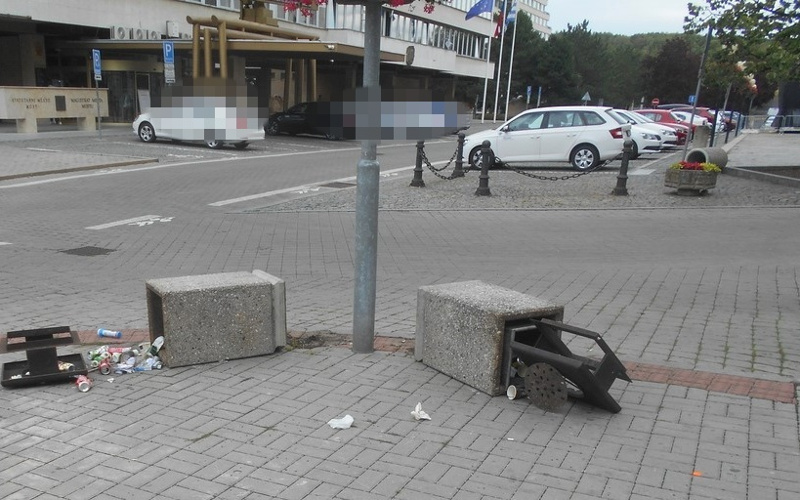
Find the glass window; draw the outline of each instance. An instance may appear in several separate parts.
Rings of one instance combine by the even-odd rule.
[[[581,124],[578,114],[572,111],[555,111],[549,113],[547,128],[560,128],[576,126]]]
[[[537,129],[541,128],[544,116],[544,113],[538,113],[534,112],[525,114],[514,119],[508,124],[508,131],[515,131]]]
[[[583,120],[586,125],[601,125],[606,122],[600,116],[593,112],[582,112]]]

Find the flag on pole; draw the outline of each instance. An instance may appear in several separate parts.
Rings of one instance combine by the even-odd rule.
[[[513,3],[511,8],[505,21],[506,28],[510,23],[512,23],[516,21],[517,11],[517,1],[515,0]]]
[[[504,32],[503,26],[504,28],[503,19],[504,17],[502,12],[498,13],[498,18],[495,31],[493,37],[496,38],[500,37]]]
[[[492,11],[494,7],[494,0],[480,0],[466,13],[465,20],[468,20],[483,13]]]

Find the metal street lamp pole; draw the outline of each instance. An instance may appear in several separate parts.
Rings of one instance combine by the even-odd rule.
[[[374,336],[375,318],[379,190],[380,165],[377,159],[377,140],[363,140],[361,144],[361,157],[357,164],[355,230],[355,275],[353,321],[353,353],[369,353],[374,351]],[[381,0],[364,0],[365,16],[363,86],[371,95],[380,97],[379,77],[380,73],[380,52]],[[370,111],[374,111],[373,107],[379,105],[379,102],[359,103],[370,105]]]
[[[712,31],[712,25],[709,23],[704,51],[702,55],[698,72],[698,77],[694,99],[691,114],[690,113],[689,129],[687,139],[684,145],[682,160],[685,161],[688,151],[688,146],[690,137],[692,134],[693,125],[695,115],[701,87],[704,69],[705,60],[709,50]]]

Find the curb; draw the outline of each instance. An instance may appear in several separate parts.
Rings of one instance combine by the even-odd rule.
[[[0,181],[41,176],[76,172],[128,166],[159,162],[158,158],[143,158],[141,159],[107,163],[78,167],[74,167],[59,169],[45,171],[31,172],[0,176]]]

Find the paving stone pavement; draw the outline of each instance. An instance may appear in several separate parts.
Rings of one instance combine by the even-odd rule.
[[[465,180],[444,181],[425,173],[426,188],[409,190],[406,178],[381,182],[381,234],[376,332],[397,344],[413,342],[417,287],[476,278],[564,304],[566,322],[599,331],[636,376],[631,384],[617,381],[610,391],[624,409],[615,415],[572,400],[559,411],[545,413],[523,399],[492,398],[413,360],[406,350],[356,355],[337,341],[243,360],[94,379],[93,390],[82,394],[71,384],[0,390],[0,498],[263,499],[267,498],[370,499],[791,499],[800,497],[797,393],[789,402],[774,392],[740,392],[734,388],[745,380],[771,389],[791,387],[800,372],[800,286],[798,282],[798,188],[723,175],[711,196],[692,198],[669,196],[661,185],[666,158],[634,168],[656,173],[629,176],[629,197],[608,197],[616,169],[560,182],[520,182],[508,172],[491,173],[492,197],[473,197],[477,177],[471,171]],[[262,268],[287,280],[287,323],[296,335],[352,332],[352,197],[342,191],[224,214],[208,223],[208,231],[231,222],[242,239],[215,242],[223,252],[239,249],[223,266],[198,260],[178,270],[184,274]],[[147,328],[140,272],[136,267],[115,283],[99,283],[83,276],[87,269],[64,260],[63,271],[47,285],[0,295],[0,325],[28,325],[32,309],[46,326],[61,318],[87,332],[113,314],[129,332],[121,343],[137,341]],[[747,166],[767,157],[797,158],[798,136],[757,134],[742,137],[730,146],[731,165]],[[274,227],[268,260],[257,258],[246,237],[264,223]],[[25,251],[4,253],[4,266],[27,273]],[[181,237],[191,249],[192,236],[163,227],[158,247]],[[331,430],[327,421],[349,413],[356,420],[349,430]],[[409,413],[419,401],[433,420],[417,422]],[[676,249],[656,263],[647,257],[658,247]],[[681,242],[663,239],[685,225]],[[144,255],[153,249],[144,244],[129,250]],[[69,294],[79,295],[86,307],[78,309]],[[583,251],[588,234],[597,251]],[[4,353],[0,362],[20,358]],[[476,256],[473,248],[492,252]]]

